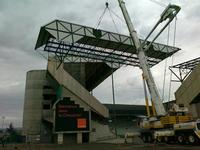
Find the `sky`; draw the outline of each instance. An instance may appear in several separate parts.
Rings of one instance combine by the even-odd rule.
[[[0,69],[0,125],[1,127],[3,121],[2,116],[5,116],[5,127],[9,122],[13,122],[14,126],[22,126],[23,108],[24,96],[26,77],[26,71],[33,70],[46,69],[47,61],[34,50],[35,45],[40,28],[42,26],[56,19],[64,20],[70,22],[93,27],[96,27],[97,22],[105,7],[105,0],[97,1],[89,0],[76,1],[72,0],[0,0]],[[182,9],[178,15],[176,41],[176,46],[182,49],[174,55],[174,64],[180,63],[200,56],[199,46],[200,47],[200,28],[200,0],[156,0],[164,5],[168,5],[169,3],[178,4]],[[116,103],[125,104],[144,104],[144,97],[141,74],[141,70],[133,67],[122,67],[114,73],[115,93]],[[145,38],[145,37],[155,24],[164,9],[165,8],[149,0],[125,0],[129,14],[140,38]],[[98,28],[114,32],[118,31],[123,34],[128,34],[127,28],[123,20],[113,15],[115,21],[117,26],[117,30],[115,29],[111,18],[107,12]],[[111,76],[93,91],[94,95],[103,103],[112,103]],[[171,65],[171,57],[155,66],[151,69],[161,95],[163,90],[163,80],[165,65]],[[123,19],[117,0],[108,0],[110,9]],[[170,73],[167,66],[166,72],[166,80],[164,94],[165,101],[168,101],[169,89],[169,79]],[[167,42],[167,31],[166,29],[157,41],[166,44]],[[180,85],[179,83],[172,83],[171,99],[174,99],[174,93]],[[174,25],[172,22],[170,33],[170,40],[169,45],[173,44]]]

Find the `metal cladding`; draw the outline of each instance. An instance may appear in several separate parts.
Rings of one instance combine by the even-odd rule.
[[[40,30],[35,49],[44,46],[44,51],[49,52],[53,54],[58,57],[61,62],[103,62],[110,63],[118,67],[124,65],[128,65],[135,66],[139,67],[139,61],[137,57],[137,52],[134,44],[129,36],[124,35],[102,30],[80,25],[67,22],[59,20],[55,20],[44,26]],[[147,58],[148,63],[150,67],[155,65],[164,59],[170,56],[181,49],[157,43],[153,43],[151,47],[146,51],[145,51]],[[142,42],[144,40],[139,40]]]

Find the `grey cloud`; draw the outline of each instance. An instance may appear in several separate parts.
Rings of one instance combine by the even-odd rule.
[[[23,104],[24,94],[24,84],[20,83],[17,85],[7,85],[9,86],[5,89],[6,88],[0,88],[1,92],[0,97],[1,95],[0,102],[0,112],[1,116],[5,116],[7,122],[11,122],[16,126],[18,127],[21,126],[22,122],[21,123],[22,119],[21,120],[22,116]],[[10,119],[10,120],[7,118],[16,118],[14,119]]]

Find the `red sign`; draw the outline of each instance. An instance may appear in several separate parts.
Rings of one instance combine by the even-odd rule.
[[[78,118],[77,121],[77,128],[86,128],[87,126],[86,119],[84,118]]]

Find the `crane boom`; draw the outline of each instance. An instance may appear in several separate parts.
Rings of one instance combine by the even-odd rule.
[[[137,50],[137,54],[140,64],[140,66],[143,72],[143,75],[145,79],[148,86],[149,91],[153,102],[156,110],[156,112],[158,116],[162,116],[166,115],[166,112],[161,100],[159,93],[154,80],[152,74],[148,65],[144,50],[141,44],[136,32],[132,23],[129,15],[126,8],[125,3],[123,0],[118,0],[119,4],[123,14],[125,20],[131,37],[133,42],[134,43]]]

